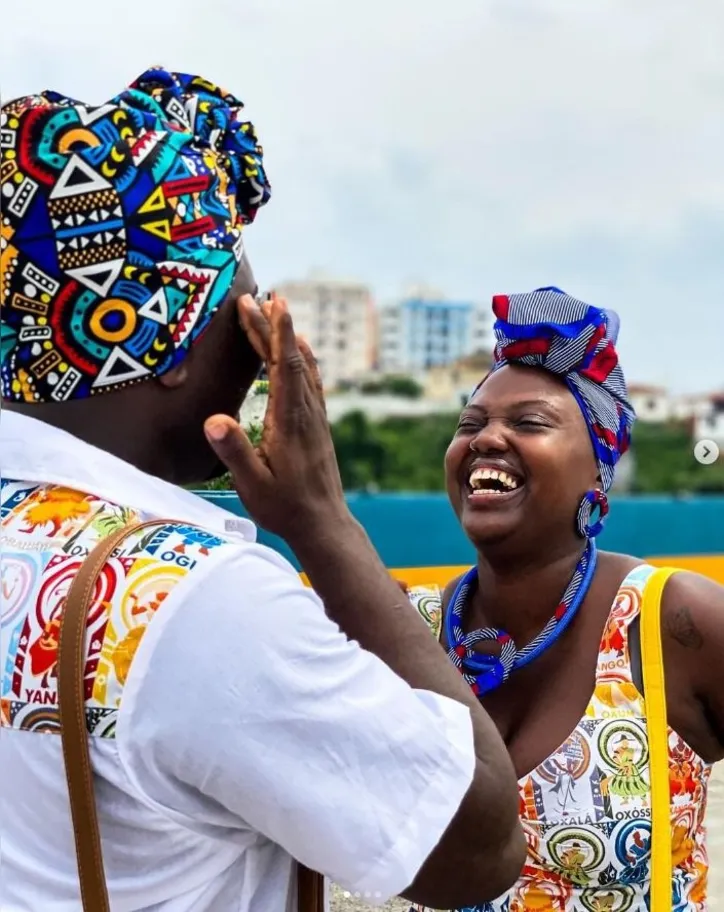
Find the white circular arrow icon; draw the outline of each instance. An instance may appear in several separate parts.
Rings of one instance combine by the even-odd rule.
[[[694,447],[694,455],[697,461],[703,465],[710,465],[716,462],[719,457],[720,452],[717,443],[709,439],[702,439],[697,442]]]

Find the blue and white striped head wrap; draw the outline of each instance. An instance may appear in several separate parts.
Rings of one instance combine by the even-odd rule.
[[[619,318],[614,312],[591,306],[568,295],[556,288],[548,287],[527,294],[499,295],[492,298],[495,317],[494,332],[496,339],[493,372],[510,363],[541,368],[562,377],[580,406],[588,428],[604,492],[608,491],[613,481],[615,467],[622,454],[628,449],[635,412],[629,401],[626,383],[615,348],[619,327]]]

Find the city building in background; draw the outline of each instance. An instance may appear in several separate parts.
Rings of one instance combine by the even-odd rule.
[[[673,420],[678,421],[695,422],[701,419],[707,418],[712,412],[714,402],[718,399],[718,394],[704,393],[675,396],[672,401],[671,411]]]
[[[333,389],[343,382],[357,379],[370,371],[373,365],[375,341],[375,317],[373,301],[369,287],[365,284],[313,275],[308,279],[283,283],[275,287],[276,291],[287,300],[297,333],[306,338],[312,347],[317,358],[325,388]]]
[[[724,447],[724,394],[714,394],[709,397],[709,409],[704,413],[700,413],[695,416],[693,422],[693,437],[695,441],[706,439],[714,440],[720,447]]]
[[[634,409],[638,420],[649,423],[663,423],[673,419],[674,403],[668,391],[662,387],[640,384],[629,384],[628,388],[629,398]]]
[[[431,368],[426,373],[423,386],[425,398],[432,402],[446,403],[452,411],[460,409],[466,404],[472,393],[489,372],[492,366],[492,352],[480,351],[447,365],[438,365]]]
[[[378,315],[378,327],[377,367],[383,373],[405,373],[418,374],[434,367],[453,363],[469,355],[492,348],[488,307],[471,302],[447,300],[442,293],[427,288],[419,288],[413,290],[401,300],[382,307]]]
[[[686,423],[690,425],[694,434],[706,426],[719,427],[718,415],[721,411],[722,394],[709,393],[678,395],[673,394],[663,387],[640,384],[629,384],[628,389],[630,401],[636,411],[637,421],[644,423],[664,424],[670,422]]]

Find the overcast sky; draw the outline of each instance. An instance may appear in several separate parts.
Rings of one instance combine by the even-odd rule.
[[[478,0],[193,0],[129,0],[110,6],[88,0],[35,0],[31,3],[3,3],[0,37],[0,79],[4,98],[52,88],[92,103],[103,102],[151,64],[203,75],[241,96],[264,144],[275,196],[246,236],[261,287],[305,275],[311,267],[368,281],[382,301],[395,296],[409,281],[426,281],[460,298],[489,299],[492,294],[554,284],[590,302],[617,309],[622,317],[621,354],[629,381],[658,383],[691,391],[724,387],[724,17],[720,0]]]

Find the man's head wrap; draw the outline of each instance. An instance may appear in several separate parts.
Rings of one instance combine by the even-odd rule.
[[[635,413],[628,399],[627,387],[615,347],[619,326],[618,316],[613,312],[588,305],[555,288],[542,288],[528,294],[502,295],[493,297],[493,309],[496,319],[494,326],[495,342],[493,372],[510,363],[541,368],[563,378],[581,409],[588,428],[604,492],[608,491],[613,481],[615,465],[628,448]]]
[[[161,375],[181,361],[229,294],[243,253],[242,230],[271,195],[254,127],[242,118],[243,102],[200,77],[150,69],[118,96],[97,108],[49,91],[3,105],[1,131],[0,338],[2,396],[8,401],[41,402],[81,399]]]

